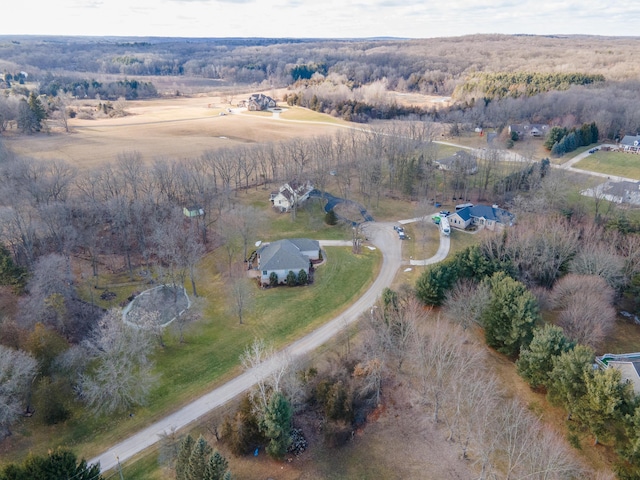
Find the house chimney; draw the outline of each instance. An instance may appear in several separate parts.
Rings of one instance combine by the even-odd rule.
[[[492,207],[496,209],[499,208],[498,205],[499,204],[493,204]]]

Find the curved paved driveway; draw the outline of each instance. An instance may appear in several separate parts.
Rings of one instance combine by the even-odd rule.
[[[217,407],[221,406],[252,387],[259,379],[267,377],[278,365],[268,362],[254,369],[245,372],[180,409],[112,447],[103,453],[89,460],[89,464],[100,463],[102,472],[116,468],[118,461],[123,462],[158,442],[162,433],[184,428]],[[381,250],[383,257],[382,266],[378,276],[370,288],[346,310],[337,317],[308,335],[288,346],[284,351],[286,356],[294,357],[308,353],[326,342],[337,333],[356,320],[373,306],[384,288],[390,286],[402,264],[401,243],[392,227],[393,223],[363,223],[363,230],[374,245]],[[351,245],[351,242],[322,241],[323,245]]]

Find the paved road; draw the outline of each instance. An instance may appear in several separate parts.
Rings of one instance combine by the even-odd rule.
[[[172,430],[179,430],[193,423],[206,414],[249,389],[261,378],[266,378],[277,365],[268,362],[237,377],[114,446],[103,453],[89,460],[89,464],[100,463],[102,472],[116,468],[118,461],[124,462],[159,441],[159,435]],[[384,288],[391,285],[397,272],[402,265],[401,242],[392,227],[393,223],[374,223],[363,224],[363,231],[372,244],[382,251],[383,257],[382,266],[378,276],[371,287],[353,304],[343,313],[318,329],[287,347],[283,353],[291,358],[308,353],[325,343],[337,333],[359,318],[362,313],[367,311],[374,305]],[[350,242],[336,241],[323,241],[322,245],[350,245]]]

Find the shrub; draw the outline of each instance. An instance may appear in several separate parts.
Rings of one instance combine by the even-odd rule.
[[[294,271],[289,271],[286,278],[286,282],[288,286],[292,287],[297,285],[297,277]]]
[[[298,278],[297,280],[299,285],[306,285],[308,282],[308,276],[305,270],[301,269],[298,274]]]
[[[325,223],[332,226],[337,224],[338,223],[338,219],[336,214],[332,208],[330,211],[325,214]]]

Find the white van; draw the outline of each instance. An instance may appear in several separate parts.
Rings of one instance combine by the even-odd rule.
[[[440,225],[440,232],[446,236],[449,236],[451,231],[450,229],[450,225],[448,219],[445,217],[441,217],[439,227]]]

